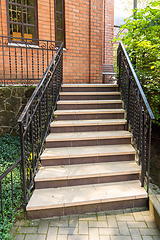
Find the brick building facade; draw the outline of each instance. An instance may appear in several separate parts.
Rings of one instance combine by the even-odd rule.
[[[64,56],[64,82],[67,83],[102,83],[102,64],[113,64],[113,46],[111,42],[113,38],[114,20],[114,0],[70,0],[0,0],[1,7],[0,18],[1,18],[0,25],[0,35],[6,36],[35,38],[55,41],[63,39],[65,43]]]

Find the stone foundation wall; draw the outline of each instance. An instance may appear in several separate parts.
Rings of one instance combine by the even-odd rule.
[[[19,86],[9,86],[7,87],[0,87],[0,136],[5,135],[3,134],[7,133],[15,135],[19,134],[19,127],[17,123],[17,121],[25,106],[27,102],[31,96],[35,88],[36,87],[30,86],[31,87]]]

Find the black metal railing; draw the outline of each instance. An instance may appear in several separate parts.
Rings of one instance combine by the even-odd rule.
[[[151,137],[152,120],[156,119],[155,118],[150,107],[137,76],[132,65],[128,55],[122,42],[120,42],[117,52],[117,65],[119,68],[119,72],[118,83],[122,96],[124,102],[124,106],[127,114],[127,128],[131,131],[133,135],[133,139],[135,143],[139,157],[139,163],[141,166],[141,185],[144,186],[145,179],[147,183],[147,191],[148,193],[149,186],[150,164]]]
[[[10,167],[1,175],[0,176],[0,199],[1,203],[0,212],[0,225],[4,218],[8,220],[6,221],[11,221],[12,219],[12,217],[15,211],[23,205],[22,196],[22,176],[21,159],[20,159],[17,161]]]
[[[47,136],[49,132],[49,128],[50,124],[54,117],[53,114],[56,108],[58,97],[59,99],[59,94],[63,80],[63,42],[61,44],[38,85],[32,95],[21,115],[18,121],[20,127],[21,147],[21,152],[23,175],[23,183],[25,203],[26,205],[29,199],[30,192],[34,186],[34,179],[39,167],[40,154],[44,148],[44,143]]]
[[[37,39],[31,39],[27,38],[23,39],[23,43],[21,38],[15,37],[4,36],[0,36],[0,86],[13,85],[33,85],[38,84],[41,78],[61,43],[53,41]]]

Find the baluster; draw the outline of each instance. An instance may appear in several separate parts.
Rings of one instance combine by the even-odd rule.
[[[3,210],[3,200],[2,196],[3,198],[2,191],[2,183],[0,179],[0,188],[1,202],[1,208],[2,220],[4,219]]]

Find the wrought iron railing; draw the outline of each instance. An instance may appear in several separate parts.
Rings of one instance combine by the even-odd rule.
[[[33,39],[23,39],[23,43],[21,38],[15,37],[4,36],[0,36],[0,85],[4,86],[9,85],[33,85],[38,84],[41,78],[57,50],[61,43],[47,40]]]
[[[0,212],[0,225],[4,218],[11,222],[12,218],[14,211],[16,211],[18,207],[21,207],[23,203],[22,198],[22,176],[21,159],[19,159],[11,166],[1,175],[0,176],[0,199],[1,203]]]
[[[21,147],[21,153],[23,174],[23,178],[25,205],[29,199],[30,192],[34,186],[34,179],[39,167],[40,154],[44,148],[44,144],[46,137],[49,132],[49,128],[50,124],[54,117],[53,114],[56,108],[58,97],[59,99],[59,94],[63,80],[63,44],[61,44],[38,85],[32,95],[21,115],[18,121],[20,127]]]
[[[150,107],[137,76],[132,65],[128,55],[122,42],[120,42],[117,52],[117,65],[119,68],[119,72],[118,83],[122,96],[124,102],[124,106],[127,114],[127,129],[132,131],[134,141],[138,152],[139,158],[139,163],[141,166],[141,185],[144,186],[144,182],[146,179],[147,187],[147,193],[149,189],[150,162],[151,138],[151,134],[152,122],[155,118]]]

